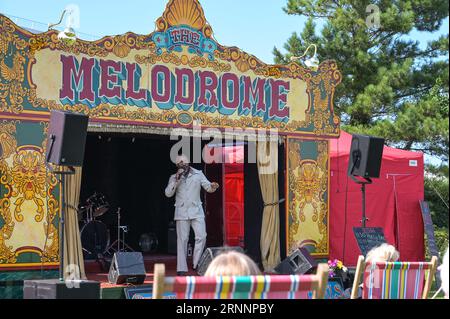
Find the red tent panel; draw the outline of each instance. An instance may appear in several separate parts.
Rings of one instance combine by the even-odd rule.
[[[422,153],[411,152],[385,147],[382,162],[380,178],[374,179],[374,183],[366,187],[366,214],[369,219],[366,227],[383,227],[387,241],[395,246],[400,252],[400,259],[406,261],[419,261],[424,259],[424,232],[419,201],[424,199],[424,162]],[[330,153],[331,159],[330,212],[330,257],[339,259],[349,266],[355,266],[360,252],[353,233],[353,227],[360,227],[362,214],[362,198],[360,186],[347,177],[348,164],[352,135],[342,131],[340,139],[332,140]]]

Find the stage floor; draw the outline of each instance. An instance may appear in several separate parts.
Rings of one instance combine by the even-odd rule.
[[[144,284],[140,285],[132,285],[128,284],[122,285],[110,284],[108,281],[108,271],[103,270],[101,264],[95,260],[85,260],[85,271],[88,280],[92,280],[100,282],[101,294],[102,299],[125,299],[124,288],[152,286],[153,282],[153,273],[154,265],[160,263],[165,264],[167,276],[176,276],[176,256],[170,255],[144,255],[144,259],[145,269],[147,273]],[[190,270],[187,275],[193,276],[197,276],[197,273],[192,270]],[[192,265],[192,259],[188,257],[188,265]]]

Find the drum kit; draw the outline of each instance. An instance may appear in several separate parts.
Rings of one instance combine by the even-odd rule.
[[[120,207],[117,212],[118,216],[118,238],[114,243],[110,244],[110,232],[107,226],[102,222],[96,219],[104,215],[109,211],[110,206],[103,194],[95,193],[87,199],[85,205],[81,206],[78,211],[78,217],[80,224],[82,249],[88,256],[92,256],[96,258],[102,258],[106,253],[111,255],[119,251],[133,251],[129,246],[125,244],[125,234],[128,230],[128,226],[120,226]],[[123,239],[120,238],[120,229],[123,233]],[[117,244],[117,250],[115,248]]]

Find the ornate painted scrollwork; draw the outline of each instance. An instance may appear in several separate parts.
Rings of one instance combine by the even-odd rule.
[[[320,241],[314,241],[310,239],[302,240],[315,246],[314,254],[323,255],[328,254],[328,203],[327,199],[328,185],[328,141],[317,141],[317,159],[301,159],[301,150],[302,140],[296,140],[290,139],[289,146],[289,228],[288,233],[290,246],[288,250],[292,250],[302,245],[298,238],[306,230],[302,228],[307,220],[305,213],[306,205],[313,209],[310,217],[313,224],[317,226],[317,232],[315,236]]]

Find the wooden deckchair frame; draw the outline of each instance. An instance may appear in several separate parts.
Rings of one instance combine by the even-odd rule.
[[[153,299],[162,299],[164,294],[164,293],[168,293],[173,292],[173,288],[174,282],[176,277],[165,277],[165,264],[155,264],[154,269],[153,297]],[[314,276],[313,283],[313,299],[323,299],[325,295],[326,287],[327,289],[328,280],[329,268],[327,264],[319,264],[317,268],[316,274],[307,276]],[[290,275],[286,275],[287,280]]]
[[[364,256],[359,256],[356,271],[351,294],[351,299],[356,299],[358,296],[358,289],[360,285],[364,272],[366,268],[366,262]],[[425,278],[425,281],[422,295],[422,299],[427,299],[437,268],[437,257],[433,256],[430,262],[424,263],[429,265],[429,269],[427,270],[427,274]]]

